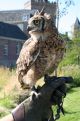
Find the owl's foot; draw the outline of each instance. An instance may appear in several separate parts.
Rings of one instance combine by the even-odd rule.
[[[22,86],[21,84],[21,88],[24,89],[31,89],[30,85],[23,84]]]
[[[32,89],[32,88],[34,84],[32,81],[29,80],[25,81],[24,79],[19,83],[21,84],[21,88],[24,89]]]

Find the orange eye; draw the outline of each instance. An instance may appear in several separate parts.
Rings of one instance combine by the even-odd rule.
[[[39,20],[34,20],[34,24],[37,25],[39,24]]]

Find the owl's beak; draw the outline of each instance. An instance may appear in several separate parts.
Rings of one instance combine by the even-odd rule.
[[[28,26],[27,25],[27,30],[28,32],[32,30],[32,27]]]

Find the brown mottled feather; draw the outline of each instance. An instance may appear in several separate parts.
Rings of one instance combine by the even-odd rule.
[[[52,68],[53,68],[53,71],[57,68],[59,63],[62,59],[65,51],[65,43],[62,39],[58,34],[58,32],[55,26],[54,27],[50,26],[46,27],[43,33],[37,32],[39,31],[35,32],[32,32],[31,34],[31,38],[27,40],[26,41],[23,46],[18,59],[17,62],[17,66],[18,78],[23,88],[27,88],[29,85],[29,87],[33,86],[40,77],[44,76],[44,74],[49,73],[49,69]],[[34,16],[30,19],[34,19],[36,17]],[[41,15],[36,15],[39,16]]]

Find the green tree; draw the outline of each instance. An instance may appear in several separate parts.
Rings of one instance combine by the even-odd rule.
[[[71,5],[75,5],[74,4],[73,0],[63,0],[65,1],[61,0],[56,0],[57,6],[57,21],[56,24],[58,29],[59,25],[59,20],[62,16],[67,15],[68,11],[68,9]]]

